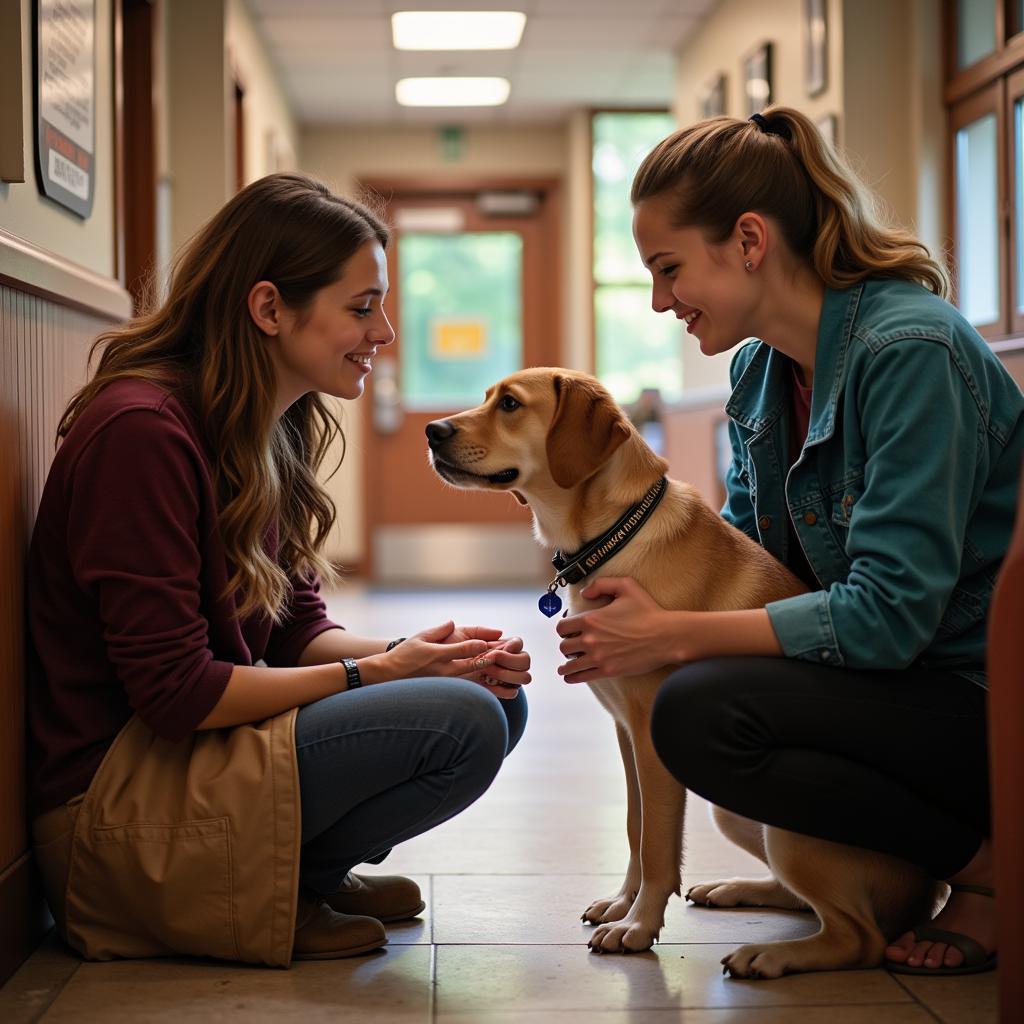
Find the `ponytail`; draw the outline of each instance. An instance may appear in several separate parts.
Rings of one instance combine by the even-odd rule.
[[[653,196],[671,195],[673,224],[704,228],[713,242],[723,242],[732,232],[739,217],[748,210],[774,218],[791,250],[811,265],[827,286],[842,290],[868,278],[894,278],[917,282],[945,299],[950,294],[947,271],[909,231],[885,225],[878,212],[876,199],[805,115],[790,107],[773,107],[747,121],[719,117],[698,122],[667,137],[648,154],[635,175],[630,198],[634,205]]]

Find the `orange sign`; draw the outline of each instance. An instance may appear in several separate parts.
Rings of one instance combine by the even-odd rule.
[[[486,324],[477,320],[439,321],[434,323],[433,338],[433,356],[440,358],[478,358],[484,355],[486,347]]]

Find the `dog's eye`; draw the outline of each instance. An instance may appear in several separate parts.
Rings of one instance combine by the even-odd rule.
[[[510,394],[505,394],[502,398],[500,404],[500,408],[505,411],[513,411],[521,407],[521,403]]]

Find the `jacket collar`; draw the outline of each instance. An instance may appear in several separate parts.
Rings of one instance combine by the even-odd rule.
[[[845,376],[845,364],[859,304],[864,288],[863,283],[841,290],[825,288],[817,341],[811,412],[806,444],[815,444],[833,435],[838,399]],[[779,418],[789,405],[791,362],[786,356],[758,340],[756,350],[739,379],[726,406],[726,412],[735,422],[757,434],[767,431]]]

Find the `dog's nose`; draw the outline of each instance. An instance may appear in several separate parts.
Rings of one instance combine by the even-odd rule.
[[[426,426],[425,430],[428,441],[431,447],[436,447],[454,435],[457,429],[447,420],[438,420],[430,423]]]

